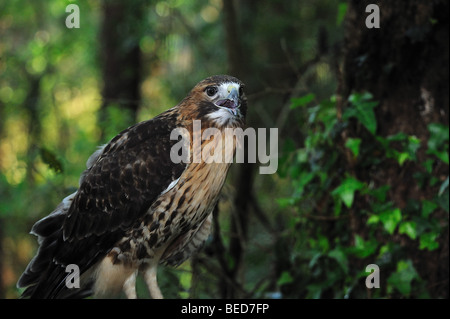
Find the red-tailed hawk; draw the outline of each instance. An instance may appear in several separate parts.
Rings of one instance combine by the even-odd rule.
[[[197,161],[191,161],[197,151],[192,143],[199,134],[209,128],[217,128],[216,132],[223,132],[227,128],[243,128],[247,108],[242,82],[231,76],[219,75],[210,77],[198,83],[179,104],[150,120],[139,123],[126,129],[94,153],[87,161],[87,169],[81,174],[79,189],[64,199],[51,214],[40,220],[33,226],[31,233],[38,236],[39,249],[18,281],[17,287],[25,289],[22,296],[34,298],[74,298],[85,297],[93,294],[97,296],[113,295],[123,290],[128,298],[136,298],[135,281],[138,271],[142,272],[152,298],[163,298],[156,279],[158,263],[178,266],[203,244],[210,232],[213,208],[217,202],[230,165],[230,161]],[[180,141],[170,137],[175,128],[188,133],[190,161],[171,161],[171,149]],[[201,141],[204,157],[216,148],[230,147],[220,134]],[[79,270],[80,288],[69,288],[66,282],[69,272],[65,268],[70,265],[76,265]],[[193,127],[196,120],[201,121],[201,132],[194,132]],[[231,150],[235,151],[236,141],[232,141]]]

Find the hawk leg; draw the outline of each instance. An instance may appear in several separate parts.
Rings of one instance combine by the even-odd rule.
[[[131,276],[127,278],[123,286],[123,290],[125,294],[128,299],[137,299],[136,288],[136,281],[137,271],[135,271]]]
[[[146,283],[149,290],[150,294],[153,299],[163,299],[163,296],[159,288],[157,281],[157,269],[158,263],[154,263],[149,266],[145,271],[144,275],[144,279]]]

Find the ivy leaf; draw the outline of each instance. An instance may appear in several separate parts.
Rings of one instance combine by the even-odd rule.
[[[415,222],[411,221],[406,221],[408,222],[402,222],[399,227],[399,233],[401,234],[405,234],[412,239],[416,239],[417,235],[416,228],[417,230],[417,225]]]
[[[349,100],[353,107],[347,108],[343,115],[344,120],[350,117],[356,117],[362,125],[366,127],[368,131],[375,135],[377,124],[375,113],[373,109],[379,104],[375,101],[369,101],[374,97],[369,93],[365,93],[363,94],[354,94],[350,95]]]
[[[397,271],[391,275],[388,279],[388,283],[394,286],[399,292],[405,296],[409,296],[411,292],[412,284],[413,280],[420,278],[413,265],[411,261],[412,260],[402,261],[397,262]]]
[[[437,204],[431,201],[427,200],[423,200],[422,203],[422,208],[421,213],[422,217],[427,218],[438,206]]]
[[[369,106],[369,104],[362,104],[356,106],[358,111],[356,115],[356,116],[363,126],[364,125],[368,130],[368,131],[375,135],[376,130],[377,126],[376,117],[374,112],[372,108],[376,106],[376,104],[373,104]]]
[[[379,217],[385,229],[388,233],[392,235],[394,232],[398,224],[401,220],[402,219],[401,210],[398,208],[394,208],[396,209],[391,209],[384,211],[380,213]]]
[[[290,273],[287,271],[283,271],[280,277],[277,282],[278,286],[280,286],[286,284],[292,283],[294,280]]]
[[[345,146],[351,150],[355,157],[356,157],[359,155],[360,145],[362,140],[359,138],[348,138],[345,144]]]
[[[442,124],[436,123],[432,123],[427,126],[430,134],[427,145],[428,147],[427,154],[431,154],[434,155],[442,161],[447,164],[449,164],[448,142],[449,138],[449,127]]]
[[[409,159],[410,159],[410,158],[409,154],[405,152],[401,152],[400,154],[399,152],[397,159],[400,166],[402,166],[405,161]]]
[[[426,249],[430,251],[432,251],[438,248],[439,247],[439,243],[436,240],[438,236],[438,234],[434,232],[427,232],[429,233],[424,233],[420,235],[420,242],[419,249],[423,250]]]
[[[299,107],[304,106],[311,102],[315,99],[315,95],[314,93],[310,93],[306,95],[299,98],[292,98],[291,101],[290,109],[294,109]]]
[[[357,235],[355,235],[355,243],[354,252],[356,256],[361,258],[365,258],[375,253],[376,250],[378,246],[377,242],[373,240],[364,241],[364,240],[361,236]]]
[[[407,140],[408,142],[406,149],[407,151],[414,160],[416,160],[416,156],[417,152],[420,148],[421,147],[421,143],[420,139],[414,136],[408,136]]]
[[[380,220],[379,216],[377,215],[372,215],[368,218],[367,223],[367,225],[377,224]]]
[[[365,184],[352,177],[348,177],[342,182],[340,186],[339,186],[331,192],[333,196],[337,196],[343,201],[345,205],[349,208],[353,205],[354,195],[355,191],[363,189],[365,186]]]

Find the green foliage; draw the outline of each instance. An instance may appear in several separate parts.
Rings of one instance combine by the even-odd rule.
[[[355,157],[358,157],[359,153],[360,145],[362,140],[359,138],[348,138],[345,144],[346,147],[350,149]]]
[[[361,190],[365,187],[364,183],[363,183],[352,177],[346,177],[341,183],[338,187],[334,189],[331,193],[334,196],[338,196],[342,201],[345,205],[345,206],[349,208],[352,207],[353,202],[355,194],[356,191],[360,191]]]
[[[338,8],[338,10],[336,22],[337,25],[341,25],[344,19],[347,12],[348,4],[345,2],[341,2],[343,3],[339,3]]]
[[[304,106],[311,102],[315,99],[315,94],[311,93],[308,94],[302,97],[296,98],[291,99],[291,103],[290,108],[293,109],[298,108],[296,107]]]
[[[448,165],[448,127],[433,123],[428,126],[430,137],[427,142],[401,132],[387,137],[377,135],[377,125],[375,110],[378,104],[369,93],[354,93],[350,97],[340,120],[336,116],[336,102],[333,97],[314,106],[309,106],[315,97],[313,93],[291,100],[291,109],[304,113],[308,120],[307,135],[303,147],[295,148],[289,141],[284,147],[280,176],[290,176],[293,190],[291,196],[277,199],[281,208],[294,210],[290,223],[292,233],[301,229],[304,234],[297,239],[308,238],[304,243],[297,243],[293,265],[302,265],[308,260],[307,267],[294,267],[283,273],[278,282],[288,295],[293,284],[304,284],[307,290],[306,297],[312,298],[335,297],[365,297],[367,293],[364,283],[366,264],[375,263],[380,266],[384,282],[382,289],[375,291],[375,297],[428,297],[427,290],[411,259],[405,258],[408,254],[406,248],[399,244],[399,238],[411,241],[417,251],[433,251],[439,247],[438,238],[447,225],[440,223],[435,214],[440,208],[448,212],[448,178],[440,184],[432,169],[437,165]],[[420,187],[435,186],[436,193],[431,198],[420,200],[409,200],[405,208],[396,207],[390,195],[390,184],[377,184],[373,177],[361,177],[355,173],[370,170],[375,172],[393,161],[401,168],[409,163],[417,165],[418,169],[414,177]],[[353,124],[363,129],[358,137],[349,137],[340,133]],[[419,162],[418,152],[424,148],[426,158]],[[344,148],[335,147],[341,142]],[[363,201],[370,205],[359,205]]]
[[[430,137],[428,141],[428,145],[427,154],[434,155],[444,163],[449,164],[449,154],[448,150],[449,146],[449,127],[442,124],[436,123],[432,123],[427,127],[430,133]]]
[[[390,289],[394,288],[398,290],[403,296],[408,297],[410,296],[412,289],[412,284],[414,280],[421,280],[413,265],[411,260],[408,259],[407,261],[400,260],[397,264],[397,268],[395,272],[390,275],[387,281],[391,286],[389,287]]]
[[[373,109],[378,105],[378,102],[372,101],[373,96],[369,93],[362,94],[353,94],[349,96],[349,101],[353,106],[346,109],[343,115],[343,121],[345,121],[352,117],[357,118],[361,124],[365,126],[370,133],[375,134],[377,125],[376,118],[375,114]]]

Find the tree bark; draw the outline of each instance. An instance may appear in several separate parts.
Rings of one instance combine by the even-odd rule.
[[[237,290],[235,285],[230,284],[230,282],[236,282],[241,283],[244,281],[243,274],[245,248],[248,237],[248,224],[249,212],[248,207],[251,196],[253,181],[253,170],[251,164],[246,161],[237,167],[237,175],[234,183],[236,186],[236,196],[234,199],[234,211],[231,216],[231,220],[229,252],[232,259],[233,263],[229,272],[230,280],[221,282],[223,298],[237,298],[241,297],[242,290]],[[224,22],[228,60],[228,65],[229,73],[239,78],[245,82],[247,74],[245,57],[242,53],[242,46],[240,34],[238,30],[238,22],[234,5],[232,0],[223,0],[224,16]]]
[[[419,201],[432,198],[437,192],[436,187],[419,187],[413,173],[420,171],[424,160],[426,147],[429,136],[427,125],[436,122],[448,125],[449,107],[448,79],[449,35],[448,1],[367,1],[351,0],[348,6],[344,58],[343,102],[353,92],[369,91],[380,104],[376,109],[377,125],[377,135],[385,137],[401,132],[420,138],[422,146],[417,153],[418,161],[399,167],[395,161],[383,163],[382,170],[372,173],[365,171],[358,172],[358,178],[367,182],[371,181],[379,185],[388,183],[391,190],[389,200],[393,201],[396,207],[404,209],[410,200]],[[411,258],[420,276],[430,283],[432,296],[448,296],[448,226],[439,239],[440,247],[434,251],[425,251],[417,249],[417,242],[410,241],[403,243],[411,253]],[[369,3],[376,3],[380,9],[380,28],[366,28],[365,21],[369,13],[364,12]],[[433,176],[448,177],[448,166],[438,165],[433,170]],[[364,232],[365,224],[353,216],[351,223],[353,231]],[[442,222],[448,221],[448,214],[442,212]],[[355,133],[356,127],[348,128]],[[363,204],[367,208],[369,203]]]
[[[104,125],[107,118],[106,108],[112,105],[118,106],[124,110],[124,115],[127,126],[135,123],[140,100],[141,60],[141,54],[139,43],[142,33],[140,29],[144,15],[145,2],[141,1],[126,2],[115,0],[103,0],[102,6],[103,19],[100,34],[100,60],[103,82],[102,97],[103,99],[100,112],[100,124]]]

